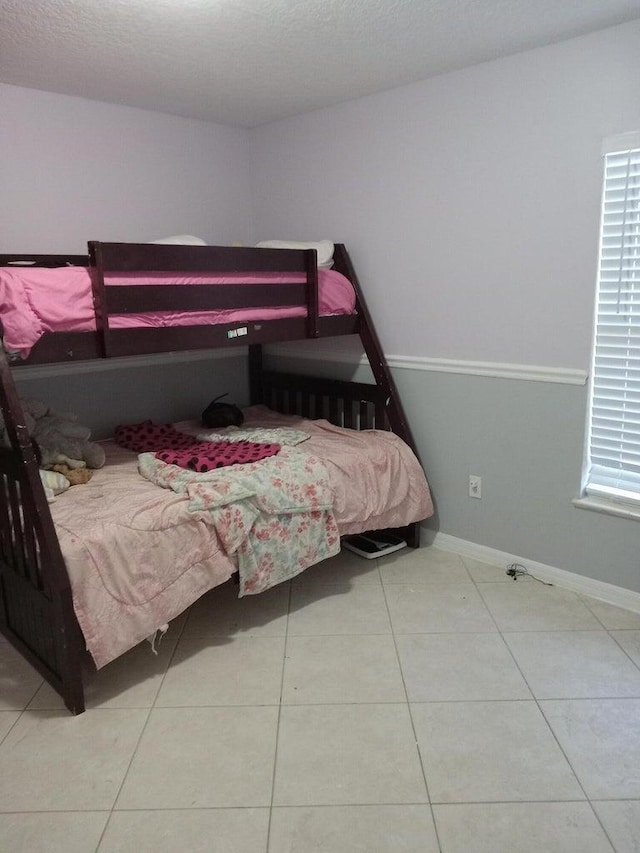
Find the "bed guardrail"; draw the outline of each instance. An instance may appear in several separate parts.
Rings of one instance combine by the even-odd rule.
[[[290,250],[208,246],[204,247],[91,242],[89,246],[89,257],[93,273],[92,282],[97,328],[102,340],[103,356],[108,357],[120,354],[117,341],[123,335],[113,334],[109,324],[109,315],[165,311],[211,311],[255,306],[268,307],[300,306],[306,308],[306,337],[319,337],[319,325],[317,255],[315,250]],[[138,273],[207,273],[213,270],[217,273],[299,273],[304,275],[304,281],[299,283],[266,283],[244,284],[240,288],[235,284],[156,285],[147,283],[110,286],[109,277],[115,274]],[[248,327],[239,338],[250,338]],[[148,338],[151,330],[144,330]]]
[[[265,370],[262,374],[262,398],[265,405],[285,414],[297,414],[312,419],[325,419],[338,426],[357,430],[368,429],[391,430],[386,408],[387,400],[384,390],[375,385],[352,382],[347,384],[338,380],[325,379]]]
[[[54,268],[62,266],[89,266],[89,259],[87,255],[63,255],[21,254],[0,254],[0,266],[5,266],[26,267],[33,266],[50,268]]]

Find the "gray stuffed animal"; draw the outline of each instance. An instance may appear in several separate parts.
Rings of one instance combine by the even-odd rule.
[[[105,461],[104,449],[100,444],[90,441],[90,429],[78,422],[74,414],[57,412],[38,400],[21,400],[25,417],[25,423],[40,452],[40,467],[49,468],[57,464],[65,464],[72,468],[101,468]],[[3,444],[9,444],[3,425],[0,420]]]
[[[36,419],[32,436],[40,449],[41,457],[41,467],[49,468],[56,464],[66,464],[71,468],[101,468],[105,462],[105,452],[100,444],[90,441],[90,429],[77,422],[74,416],[49,410],[45,415]]]

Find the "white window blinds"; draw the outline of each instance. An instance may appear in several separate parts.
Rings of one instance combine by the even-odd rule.
[[[589,432],[589,459],[586,490],[588,494],[640,503],[640,134],[631,137],[632,145],[622,149],[612,143],[605,157],[605,166],[596,322]]]

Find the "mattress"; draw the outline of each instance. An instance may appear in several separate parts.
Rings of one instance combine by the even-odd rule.
[[[51,508],[70,579],[75,611],[88,648],[98,668],[105,665],[179,615],[204,593],[229,579],[236,569],[235,556],[227,554],[206,513],[190,510],[188,496],[158,487],[138,473],[138,456],[108,441],[105,445],[107,462],[86,485],[75,486],[56,498]],[[245,426],[288,427],[306,432],[310,436],[300,447],[323,462],[333,494],[333,513],[340,535],[387,527],[399,527],[429,517],[433,511],[429,489],[418,460],[406,444],[393,433],[374,430],[359,432],[334,426],[325,420],[315,421],[278,414],[260,406],[245,409]]]
[[[43,334],[51,332],[75,332],[92,331],[96,329],[90,270],[85,267],[0,267],[0,316],[4,329],[4,341],[6,349],[27,358],[33,346]],[[263,307],[195,312],[161,312],[138,314],[110,315],[110,328],[157,327],[239,323],[305,316],[306,310],[304,306],[279,307]],[[111,274],[106,281],[107,286],[134,284],[232,284],[240,286],[253,283],[298,283],[306,281],[303,273],[274,273],[227,274],[200,273],[185,275],[154,273]],[[319,316],[328,316],[355,313],[355,293],[349,280],[336,270],[319,269],[318,274]]]

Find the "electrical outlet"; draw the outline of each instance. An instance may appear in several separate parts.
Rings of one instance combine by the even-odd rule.
[[[481,499],[482,495],[482,477],[475,475],[469,475],[469,487],[468,491],[469,497]]]

